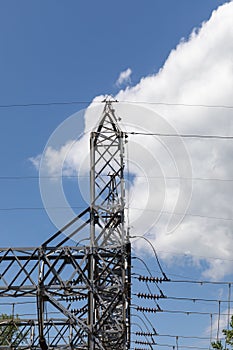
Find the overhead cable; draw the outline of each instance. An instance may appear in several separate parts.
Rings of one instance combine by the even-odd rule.
[[[157,105],[170,106],[191,107],[195,107],[208,108],[215,109],[213,108],[222,109],[233,109],[233,105],[216,104],[218,105],[207,104],[181,103],[161,101],[135,101],[125,100],[119,101],[115,100],[110,102],[114,103],[135,104],[141,105],[139,104],[146,105]],[[87,101],[81,100],[76,100],[74,101],[60,101],[42,102],[22,103],[0,104],[0,108],[14,108],[19,107],[23,108],[30,107],[51,106],[74,105],[83,105],[98,104],[105,103],[105,99],[104,101],[96,101],[91,100]]]
[[[232,140],[233,138],[233,136],[232,135],[228,136],[224,135],[211,135],[193,134],[178,134],[158,133],[140,132],[127,132],[128,135],[136,135],[151,136],[168,137],[172,137],[189,138],[208,139],[219,139]]]
[[[18,176],[11,175],[9,176],[0,176],[0,180],[28,180],[33,179],[31,180],[46,179],[70,179],[75,178],[73,179],[82,178],[90,178],[90,175],[83,175],[78,174],[74,175],[61,175],[35,176],[26,175]],[[133,177],[136,178],[156,179],[173,180],[182,180],[203,181],[210,181],[229,182],[233,182],[233,179],[231,178],[226,179],[222,178],[194,177],[172,176],[151,176],[139,175],[133,174]],[[108,176],[107,174],[106,177]]]

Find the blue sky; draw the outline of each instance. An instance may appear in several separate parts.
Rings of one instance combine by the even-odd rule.
[[[1,50],[0,63],[0,99],[2,105],[14,104],[43,103],[54,101],[88,101],[100,94],[115,94],[118,90],[115,83],[120,72],[129,67],[134,71],[131,78],[133,84],[137,83],[141,77],[158,72],[169,54],[183,37],[187,39],[194,27],[200,26],[203,21],[208,19],[212,11],[225,1],[171,1],[149,1],[145,6],[139,1],[120,2],[110,6],[108,1],[94,2],[87,1],[83,2],[69,1],[69,5],[63,1],[38,2],[24,1],[9,1],[1,3],[0,22],[0,44]],[[27,158],[40,153],[53,130],[67,117],[87,105],[75,106],[12,108],[1,108],[2,122],[1,134],[2,150],[2,176],[36,175]],[[53,229],[41,212],[5,212],[1,213],[4,230],[8,233],[3,239],[3,245],[15,245],[23,241],[26,245],[28,234],[35,220],[41,220],[41,234],[45,236]],[[25,181],[1,181],[1,207],[36,207],[41,205],[37,180]],[[33,241],[38,242],[34,236]]]
[[[95,2],[91,1],[80,2],[74,1],[69,1],[69,5],[63,1],[38,2],[21,1],[20,6],[17,1],[2,2],[1,10],[1,100],[5,103],[18,103],[40,101],[44,102],[54,100],[91,100],[94,96],[104,93],[115,92],[114,83],[119,73],[130,66],[134,73],[132,79],[134,84],[143,76],[157,72],[164,62],[171,49],[175,47],[182,37],[187,38],[194,27],[198,27],[204,20],[208,19],[212,10],[226,1],[200,0],[194,2],[185,0],[176,2],[175,1],[149,1],[143,7],[140,1],[123,1],[110,5],[108,1]]]
[[[113,3],[106,1],[32,1],[2,1],[0,15],[0,84],[1,141],[0,208],[1,232],[1,246],[29,246],[38,245],[57,229],[43,209],[38,180],[38,173],[29,158],[41,154],[52,132],[71,115],[88,106],[88,102],[97,96],[107,94],[117,95],[124,100],[135,95],[139,101],[144,92],[139,80],[157,74],[163,66],[171,52],[181,41],[187,41],[192,31],[210,18],[212,12],[227,1],[203,0],[191,1],[187,0],[140,1],[120,1]],[[170,274],[200,278],[207,265],[206,260],[197,257],[197,252],[188,251],[185,239],[179,241],[172,240],[173,246],[169,249],[163,239],[159,237],[164,266]],[[208,177],[213,176],[232,177],[231,169],[220,168],[221,162],[215,149],[208,145],[191,144],[190,152],[196,176]],[[230,132],[232,125],[229,121],[230,114],[221,114],[221,129],[216,121],[219,117],[216,112],[211,112],[212,124],[207,113],[192,117],[189,122],[182,115],[182,119],[176,119],[177,110],[174,110],[174,121],[180,130],[188,133],[199,132],[206,134],[213,134]],[[227,191],[230,196],[233,186],[225,183],[208,189],[205,200],[209,202],[208,198],[214,198],[215,206],[208,209],[206,204],[201,214],[220,216],[227,212],[229,206],[220,194]],[[194,329],[190,330],[188,323],[183,318],[180,323],[187,334],[200,333],[210,325],[208,320],[191,322]],[[80,101],[85,103],[70,105],[33,106],[25,107],[3,107],[7,105],[59,102]],[[200,289],[176,288],[172,285],[166,288],[167,294],[197,295]],[[129,85],[129,93],[124,85],[119,87],[116,83],[119,74],[128,68],[132,70]],[[199,155],[199,146],[204,157],[211,153],[213,159],[217,159],[216,164],[205,172],[202,168],[205,159],[196,158],[195,149]],[[227,299],[227,287],[222,292],[221,287],[214,289],[207,287],[203,293],[205,297],[214,298],[221,294]],[[180,251],[187,253],[186,259],[168,259],[166,250],[174,250],[178,241]],[[200,202],[198,195],[203,190],[195,184],[194,200],[191,206],[191,212],[197,213],[195,199]],[[178,322],[167,316],[166,320],[161,319],[161,331],[166,334],[166,325],[173,327],[170,323]],[[182,230],[199,230],[202,223],[195,227],[194,222],[189,222]],[[164,90],[159,98],[168,101],[170,97],[177,98],[169,91]],[[220,277],[232,280],[232,276],[228,271],[233,267],[229,264]],[[232,156],[232,148],[225,146],[221,154]],[[220,94],[218,104],[225,104],[230,100]],[[157,270],[152,256],[147,260],[152,270]],[[137,85],[143,93],[137,97],[133,88]],[[216,226],[215,221],[210,225],[205,224],[205,230],[211,230]],[[72,197],[72,204],[80,205],[80,200]],[[196,104],[204,95],[197,96],[193,94]],[[216,104],[210,99],[206,99],[204,103]],[[220,195],[216,198],[212,196],[214,190]],[[211,240],[218,239],[217,230]],[[218,310],[215,303],[210,312]],[[199,250],[202,256],[207,250]],[[182,65],[186,66],[190,62],[184,61]],[[212,42],[208,52],[211,57],[211,48]],[[165,109],[158,112],[167,114]],[[66,190],[69,196],[69,183]],[[199,309],[206,310],[202,304]],[[140,270],[140,261],[136,265]],[[213,251],[213,258],[218,253]],[[228,258],[227,251],[223,258]],[[163,305],[166,310],[166,299]],[[170,308],[179,307],[173,304]],[[122,87],[123,92],[117,94]],[[194,262],[190,263],[191,255]],[[213,75],[219,72],[215,69]],[[213,270],[217,266],[211,265]],[[211,80],[209,75],[206,80]],[[191,103],[192,99],[185,102]]]

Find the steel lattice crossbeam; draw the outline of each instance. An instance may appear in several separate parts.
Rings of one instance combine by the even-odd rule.
[[[115,349],[126,350],[130,348],[130,322],[131,250],[128,234],[124,224],[125,197],[124,190],[124,151],[125,135],[120,129],[111,102],[106,102],[100,121],[96,130],[91,133],[90,141],[91,161],[90,173],[91,177],[90,185],[91,191],[90,207],[85,210],[64,227],[52,236],[39,247],[17,248],[0,248],[0,301],[4,301],[1,305],[11,305],[12,309],[7,312],[8,316],[0,318],[0,349],[68,349],[111,350]],[[85,246],[79,246],[74,244],[82,230],[86,230],[89,225],[90,232],[89,244]],[[22,311],[26,315],[31,313],[32,317],[28,318],[23,317]],[[15,307],[22,309],[19,316],[16,312]]]

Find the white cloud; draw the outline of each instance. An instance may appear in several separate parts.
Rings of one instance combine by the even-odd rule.
[[[132,73],[132,70],[129,68],[125,69],[127,70],[121,72],[116,82],[116,84],[119,88],[122,84],[123,85],[127,84],[131,82],[130,78]]]
[[[233,28],[232,24],[233,10],[233,2],[220,6],[199,30],[195,30],[186,42],[182,41],[170,54],[163,67],[156,75],[143,78],[136,86],[120,91],[116,98],[121,101],[167,102],[172,103],[219,105],[232,105],[233,77]],[[151,231],[154,236],[153,242],[158,250],[171,252],[163,255],[165,259],[179,260],[176,253],[189,251],[194,265],[205,258],[209,265],[203,273],[205,277],[216,279],[232,272],[231,249],[233,245],[233,221],[204,218],[205,216],[214,217],[233,218],[232,200],[233,190],[232,182],[208,181],[199,181],[195,180],[193,194],[188,213],[199,215],[204,217],[187,216],[175,231],[169,234],[166,231],[166,218],[162,218]],[[215,108],[186,107],[159,105],[148,105],[159,113],[181,133],[193,134],[195,133],[233,135],[233,123],[230,109]],[[232,164],[233,147],[232,142],[212,140],[185,140],[192,163],[194,177],[215,178],[232,178],[233,171]],[[168,199],[164,207],[166,211],[171,208],[171,193],[174,193],[175,187],[174,182],[169,182],[171,189],[167,189]],[[151,131],[161,132],[160,125],[151,125]],[[167,175],[174,176],[167,164],[163,164]],[[143,243],[138,241],[140,250]],[[145,232],[142,226],[140,232]],[[179,160],[178,154],[175,161]]]
[[[34,157],[30,157],[29,160],[37,170],[39,170],[41,158],[41,154],[38,155]]]
[[[228,329],[230,321],[231,321],[231,316],[233,313],[233,309],[231,308],[229,309],[222,310],[221,314],[219,315],[214,315],[212,323],[212,325],[208,327],[205,331],[206,336],[210,336],[211,340],[216,342],[217,338],[221,340],[221,339],[225,339],[225,337],[222,332],[223,329]]]
[[[232,182],[194,180],[192,198],[189,206],[190,181],[186,180],[181,181],[172,179],[164,181],[163,177],[191,177],[189,159],[182,142],[179,138],[160,138],[131,136],[128,145],[130,164],[130,172],[137,176],[131,186],[130,209],[131,234],[140,234],[150,231],[153,243],[165,260],[179,262],[181,256],[176,253],[189,252],[189,261],[197,267],[203,259],[207,262],[203,275],[208,278],[217,279],[232,272],[233,264],[231,257],[233,242],[233,221],[216,219],[219,218],[233,219],[233,209],[232,205],[233,189]],[[116,97],[120,101],[145,102],[147,110],[140,108],[138,104],[127,105],[124,103],[115,105],[117,113],[122,116],[122,127],[128,130],[137,129],[153,132],[173,133],[176,128],[179,133],[196,134],[216,134],[233,135],[232,109],[157,105],[146,104],[151,101],[183,104],[232,105],[233,77],[233,2],[220,6],[198,31],[194,31],[186,42],[182,41],[170,54],[161,70],[155,75],[142,78],[138,85],[120,91]],[[188,150],[192,164],[194,178],[233,178],[233,146],[231,141],[186,139],[185,144]],[[83,166],[83,172],[88,171],[88,162],[83,160],[84,154],[88,148],[88,136],[73,144],[72,137],[59,148],[47,150],[47,171],[54,172],[63,164],[68,172]],[[96,109],[89,108],[85,117],[85,132],[89,132],[97,122],[96,114],[104,107],[101,105]],[[117,81],[118,86],[130,80],[131,69],[129,68],[121,73]],[[138,239],[137,249],[141,249],[146,242]],[[176,226],[187,208],[188,214],[181,223]],[[176,215],[168,215],[174,210]],[[173,230],[170,230],[172,220]]]

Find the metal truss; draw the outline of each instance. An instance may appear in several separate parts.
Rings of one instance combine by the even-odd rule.
[[[17,248],[0,248],[0,305],[11,305],[12,310],[6,312],[1,306],[1,314],[7,313],[9,317],[0,319],[0,349],[39,349],[116,350],[126,350],[130,348],[130,338],[131,250],[128,233],[125,227],[124,151],[125,135],[120,129],[111,102],[107,101],[97,129],[91,133],[90,141],[91,161],[90,178],[91,195],[90,206],[64,227],[52,236],[39,247]],[[90,229],[89,244],[84,246],[76,245],[80,233],[88,228]]]

